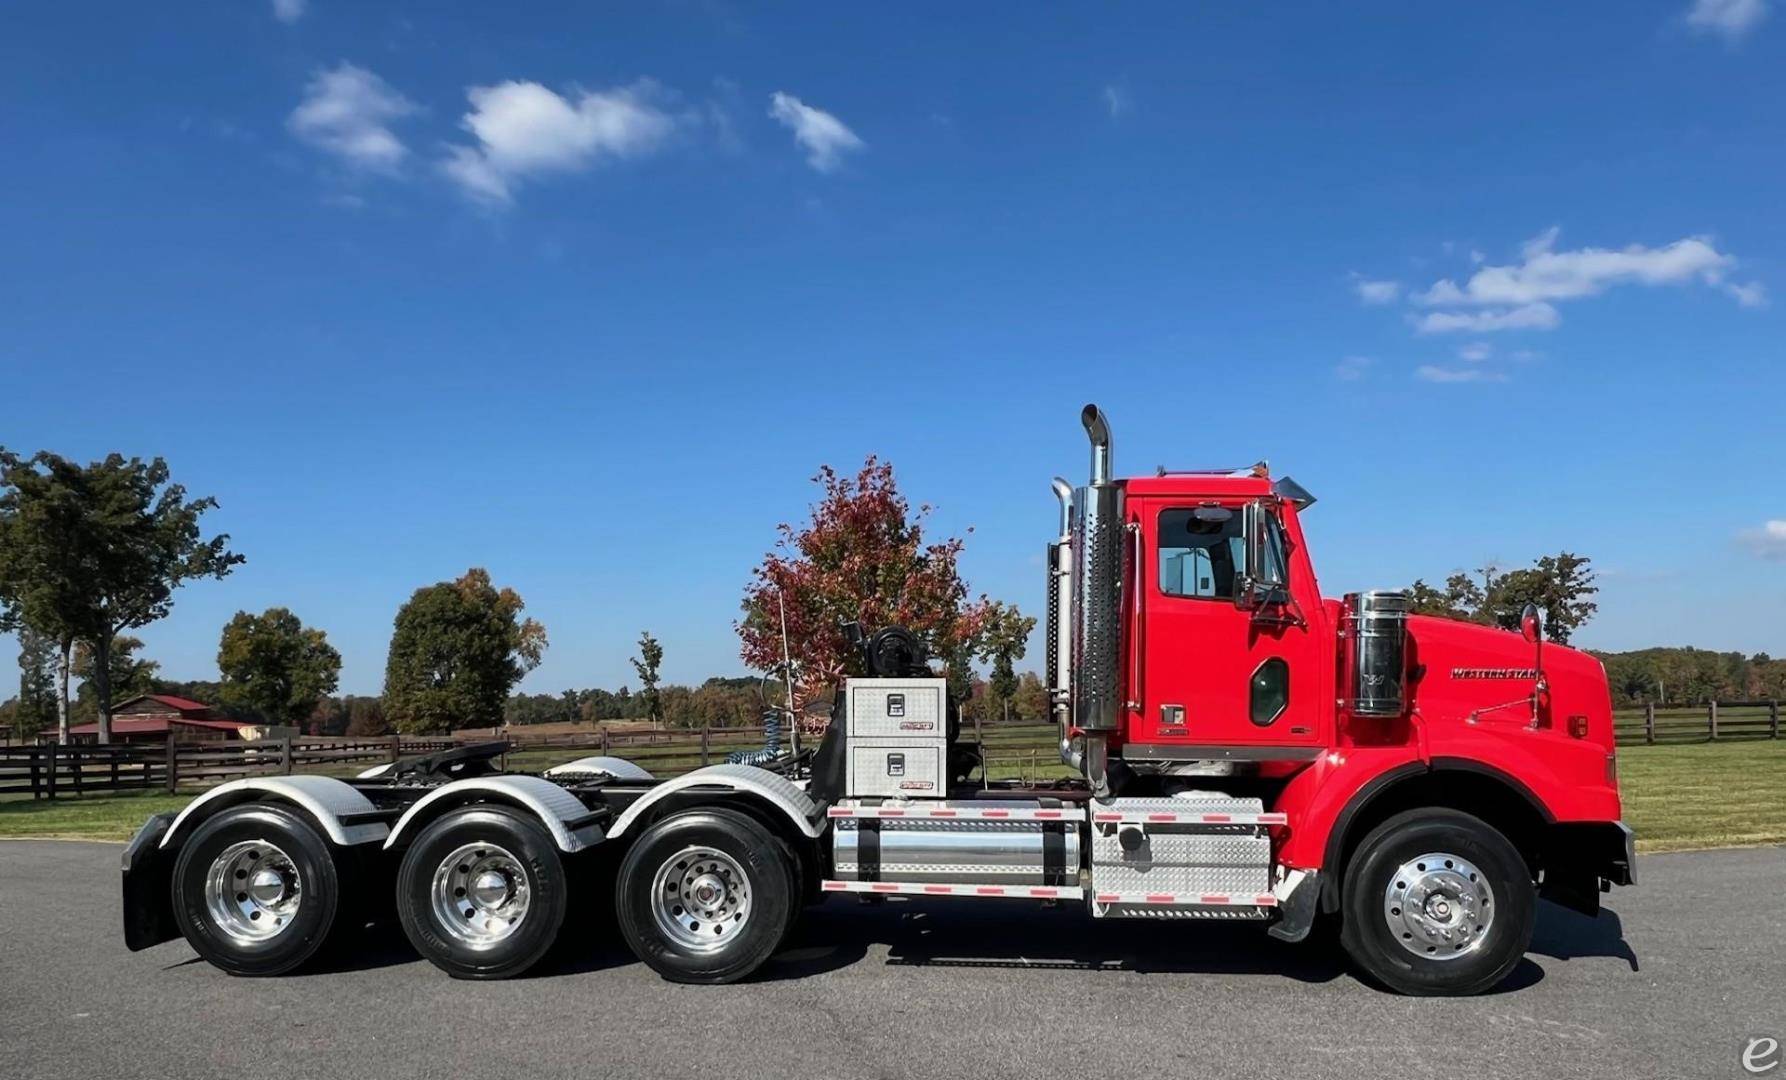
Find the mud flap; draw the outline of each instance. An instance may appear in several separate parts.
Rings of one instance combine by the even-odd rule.
[[[1267,932],[1273,937],[1292,943],[1304,941],[1310,933],[1322,893],[1321,872],[1312,870],[1304,875],[1285,896],[1279,898],[1279,918],[1270,925]]]
[[[172,912],[171,875],[177,852],[160,848],[160,842],[176,817],[171,812],[151,816],[129,842],[122,856],[122,916],[125,944],[130,951],[139,951],[180,937]]]

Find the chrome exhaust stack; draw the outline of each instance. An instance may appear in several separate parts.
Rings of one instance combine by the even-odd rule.
[[[1068,733],[1072,715],[1070,677],[1072,660],[1071,645],[1073,635],[1072,534],[1074,490],[1068,481],[1056,476],[1050,485],[1060,504],[1059,535],[1047,547],[1046,680],[1052,713],[1060,729],[1060,753],[1062,762],[1077,771],[1081,770],[1082,755],[1075,740]]]
[[[1081,752],[1081,767],[1097,793],[1106,794],[1104,734],[1116,730],[1121,712],[1121,623],[1120,594],[1123,576],[1123,488],[1113,481],[1110,431],[1107,419],[1097,405],[1087,404],[1080,417],[1090,443],[1090,482],[1076,492],[1071,533],[1072,598],[1071,681],[1072,724],[1088,734]]]

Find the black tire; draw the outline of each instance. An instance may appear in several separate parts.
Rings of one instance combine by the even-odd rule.
[[[181,848],[172,875],[173,909],[180,931],[199,956],[234,976],[267,976],[289,973],[315,957],[336,929],[341,905],[341,877],[332,847],[307,818],[292,810],[272,803],[231,807],[203,821]],[[244,863],[233,872],[220,872],[220,882],[246,877],[254,866],[274,866],[277,852],[277,865],[294,871],[298,904],[288,916],[246,904],[247,892],[236,893],[238,916],[230,913],[228,896],[222,898],[223,911],[212,910],[207,883],[215,863]],[[279,928],[264,938],[250,939],[230,928],[242,918],[253,919],[246,925],[259,931],[267,919],[277,920]]]
[[[619,871],[615,901],[622,936],[635,955],[669,981],[720,985],[747,977],[771,957],[785,938],[799,902],[794,883],[799,872],[788,847],[763,825],[747,815],[726,809],[684,811],[653,824],[628,851]],[[660,921],[657,881],[660,871],[677,876],[720,864],[710,857],[693,857],[688,868],[678,869],[678,857],[692,849],[716,852],[732,865],[718,872],[729,881],[734,867],[744,881],[732,883],[731,896],[736,896],[740,883],[749,907],[742,919],[721,918],[703,923],[684,913],[680,918],[692,926],[689,937],[713,931],[715,944],[695,947],[671,934]],[[677,918],[671,903],[665,904],[661,919]]]
[[[397,872],[396,907],[405,935],[422,956],[457,979],[502,979],[522,974],[541,960],[555,944],[568,907],[569,878],[551,834],[532,816],[500,805],[477,805],[452,811],[427,826],[405,853]],[[435,900],[436,873],[446,872],[446,884],[462,898],[471,879],[481,876],[479,867],[507,882],[506,900],[463,909],[477,914],[478,926],[472,927],[470,914],[465,924],[444,925]],[[514,899],[525,889],[525,907],[514,908]],[[452,899],[454,916],[461,901],[442,894],[443,904]],[[450,858],[468,846],[473,850],[462,859]],[[508,919],[501,912],[518,910],[520,915]],[[455,874],[469,875],[462,882]]]
[[[1467,996],[1491,990],[1505,980],[1522,960],[1530,944],[1535,923],[1536,895],[1531,873],[1519,852],[1503,834],[1474,816],[1450,809],[1422,808],[1395,815],[1370,832],[1354,852],[1344,874],[1340,941],[1346,952],[1367,975],[1394,991],[1415,996]],[[1452,938],[1420,938],[1415,927],[1389,923],[1402,909],[1393,905],[1391,890],[1405,887],[1403,865],[1432,853],[1457,856],[1462,870],[1473,871],[1492,893],[1492,897],[1471,890],[1468,900],[1477,917],[1461,919]],[[1463,906],[1441,895],[1442,911],[1454,919]]]

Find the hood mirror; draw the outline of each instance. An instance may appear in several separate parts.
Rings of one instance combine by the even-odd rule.
[[[1534,603],[1528,603],[1523,609],[1520,619],[1520,627],[1522,635],[1527,642],[1536,645],[1541,644],[1543,637],[1543,631],[1540,611]]]

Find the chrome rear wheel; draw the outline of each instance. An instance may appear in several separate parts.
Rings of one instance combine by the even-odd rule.
[[[474,843],[460,846],[441,860],[433,876],[431,892],[436,920],[443,931],[472,949],[489,949],[512,935],[526,917],[532,901],[526,870],[518,859],[507,850],[494,844]]]
[[[716,952],[747,927],[752,909],[748,875],[731,856],[710,846],[689,846],[668,857],[656,872],[652,887],[654,919],[659,929],[680,947],[694,953]]]
[[[302,903],[302,880],[294,861],[285,851],[264,837],[232,843],[214,857],[206,876],[205,895],[207,909],[216,928],[237,944],[255,944],[281,934],[296,916]]]

